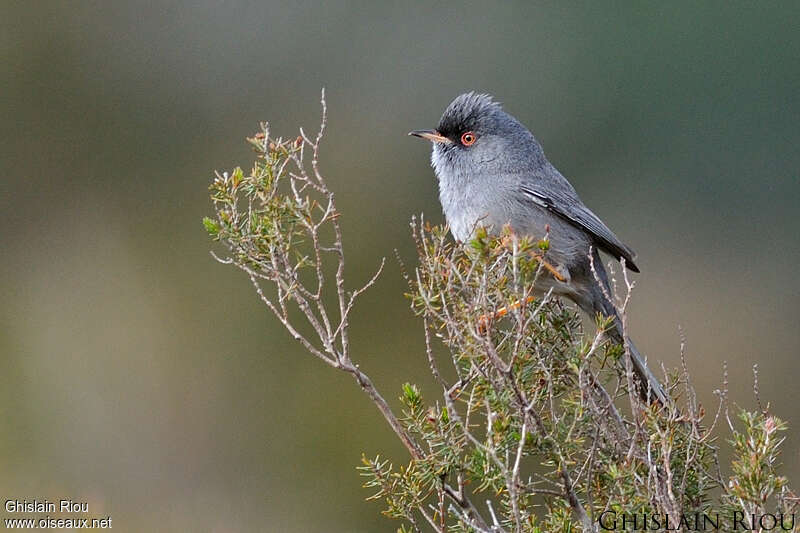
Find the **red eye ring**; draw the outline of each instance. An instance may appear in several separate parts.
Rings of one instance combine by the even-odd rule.
[[[471,146],[476,141],[477,137],[472,131],[464,133],[461,137],[461,141],[462,145],[467,146]]]

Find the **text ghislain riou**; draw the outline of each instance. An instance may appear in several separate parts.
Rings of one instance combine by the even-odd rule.
[[[39,500],[35,499],[31,501],[25,499],[23,500],[9,499],[5,501],[5,511],[8,513],[52,513],[56,512],[69,513],[84,513],[88,512],[88,502],[76,502],[70,499],[65,499],[59,500],[58,505],[54,502],[49,500]]]
[[[724,528],[736,531],[793,531],[795,523],[795,514],[773,513],[756,514],[739,511],[733,511],[729,516],[724,516],[717,513],[704,513],[682,514],[677,520],[666,515],[657,513],[651,513],[625,514],[612,511],[606,511],[600,514],[597,522],[601,531],[714,531]]]

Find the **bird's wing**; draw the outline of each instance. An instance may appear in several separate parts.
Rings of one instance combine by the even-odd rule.
[[[527,199],[544,208],[558,215],[574,225],[588,232],[596,242],[598,247],[618,259],[624,258],[626,266],[634,272],[640,272],[634,261],[635,254],[630,248],[620,241],[608,227],[573,194],[567,188],[563,191],[550,190],[546,191],[532,183],[524,183],[522,187],[522,191]]]

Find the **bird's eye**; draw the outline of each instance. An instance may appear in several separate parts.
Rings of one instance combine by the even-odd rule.
[[[465,146],[471,146],[476,141],[477,137],[473,132],[465,132],[461,137],[461,143]]]

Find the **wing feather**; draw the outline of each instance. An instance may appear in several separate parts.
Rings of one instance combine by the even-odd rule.
[[[635,253],[627,246],[591,211],[577,198],[569,198],[565,195],[561,195],[553,191],[545,192],[536,188],[530,184],[523,184],[522,190],[526,197],[538,205],[556,214],[576,226],[588,232],[597,243],[598,248],[608,253],[618,259],[623,258],[627,267],[634,272],[639,272],[639,268],[634,264]]]

